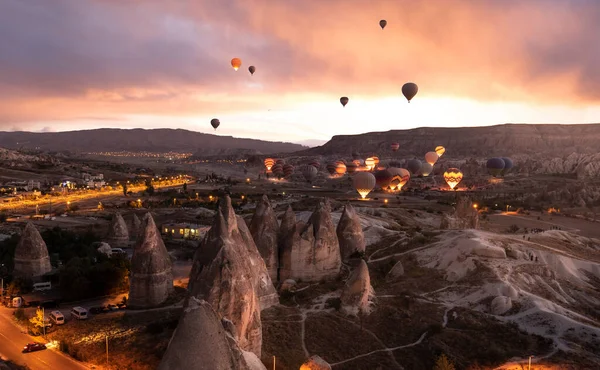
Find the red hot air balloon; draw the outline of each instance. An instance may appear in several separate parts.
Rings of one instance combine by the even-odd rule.
[[[216,130],[219,126],[220,124],[220,120],[216,118],[213,118],[210,123],[211,123],[211,125],[215,130],[216,132]]]
[[[341,97],[340,99],[340,103],[345,107],[349,101],[348,97]]]
[[[399,150],[400,144],[396,142],[392,143],[391,143],[390,147],[393,152],[395,152]]]

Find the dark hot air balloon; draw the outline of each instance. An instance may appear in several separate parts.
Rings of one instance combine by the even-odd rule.
[[[402,86],[402,92],[405,97],[408,101],[410,104],[410,102],[418,92],[418,87],[415,83],[410,82],[406,83]]]
[[[318,170],[319,170],[321,165],[318,161],[314,160],[310,162],[309,165],[313,166]]]
[[[392,181],[393,174],[388,170],[387,169],[383,170],[379,170],[375,172],[374,171],[375,180],[376,178],[376,183],[381,189],[385,189],[390,186],[390,182]]]
[[[390,147],[393,152],[395,152],[399,150],[400,144],[396,142],[390,144]]]
[[[326,165],[326,170],[330,173],[328,174],[332,175],[336,174],[336,164],[332,162]]]
[[[354,162],[350,162],[346,164],[346,169],[348,174],[352,174],[356,172],[358,167]]]
[[[385,20],[381,20],[380,19],[379,24],[382,29],[382,30],[386,27],[387,23],[387,21]]]
[[[422,164],[420,160],[416,159],[412,159],[407,162],[407,169],[412,173],[410,174],[414,175],[418,174],[421,168]]]
[[[318,171],[314,166],[310,165],[304,165],[300,167],[300,171],[306,180],[307,182],[311,182],[317,177]]]
[[[501,176],[503,176],[507,174],[512,169],[514,165],[512,160],[511,159],[506,157],[502,157],[502,159],[505,163],[505,166],[501,173]]]
[[[289,164],[285,164],[283,167],[284,178],[285,177],[289,177],[293,174],[294,170],[294,166]]]
[[[215,130],[219,127],[220,123],[219,119],[215,118],[213,118],[210,123],[211,123],[211,125]]]
[[[341,97],[340,99],[340,103],[345,107],[349,100],[349,98],[347,97]]]
[[[489,159],[486,164],[486,167],[488,171],[492,176],[496,177],[500,175],[504,169],[505,167],[505,163],[502,158],[496,157]]]
[[[254,74],[256,70],[255,66],[250,66],[248,69],[252,76]]]

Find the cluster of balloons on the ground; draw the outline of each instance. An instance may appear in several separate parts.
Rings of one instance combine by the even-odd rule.
[[[401,89],[402,93],[409,103],[416,95],[418,91],[418,86],[412,82],[408,82],[403,85]],[[242,64],[242,60],[237,57],[231,59],[230,63],[234,71],[238,71]],[[211,126],[216,130],[220,124],[220,120],[214,117],[211,121]],[[340,102],[344,108],[348,104],[349,98],[345,96],[340,98]],[[382,30],[387,26],[387,21],[383,19],[378,22]],[[256,71],[256,67],[252,65],[247,68],[252,76]]]

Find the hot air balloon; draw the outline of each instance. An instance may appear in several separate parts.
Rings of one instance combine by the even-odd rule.
[[[336,164],[332,162],[327,164],[326,169],[329,173],[330,175],[334,175],[336,172]]]
[[[407,161],[407,168],[411,173],[413,175],[418,174],[419,170],[420,171],[422,164],[420,160],[416,159],[412,159]]]
[[[358,167],[358,165],[353,162],[349,162],[351,163],[346,164],[346,169],[348,174],[352,174],[356,172]]]
[[[425,177],[429,176],[432,173],[433,169],[433,165],[429,163],[425,162],[423,164],[422,162],[421,171],[420,169],[421,174]]]
[[[381,189],[385,189],[390,186],[390,181],[391,183],[393,175],[389,170],[385,169],[383,170],[379,170],[374,173],[375,179],[376,179],[376,183]]]
[[[408,101],[410,104],[410,102],[418,92],[418,87],[415,83],[410,82],[406,83],[402,86],[402,92],[405,97]]]
[[[347,97],[341,97],[340,99],[340,103],[345,107],[349,100],[349,98]]]
[[[338,161],[335,163],[336,165],[335,171],[337,175],[342,176],[346,173],[347,168],[346,164],[342,161]]]
[[[254,74],[256,70],[255,66],[250,66],[248,69],[252,76]]]
[[[375,166],[375,159],[374,157],[370,157],[365,160],[365,164],[369,169],[370,170],[374,168]]]
[[[444,172],[443,177],[446,182],[451,189],[453,189],[460,183],[463,178],[463,174],[460,169],[456,168],[449,168],[448,170]]]
[[[363,199],[372,191],[376,184],[376,180],[374,175],[368,172],[358,172],[352,177],[353,183],[354,188],[360,195]]]
[[[211,123],[211,125],[215,130],[219,127],[220,123],[219,119],[215,118],[213,118],[210,123]]]
[[[271,169],[275,163],[275,160],[272,158],[267,158],[264,160],[264,164],[267,170],[267,171],[271,171]]]
[[[396,142],[392,143],[391,143],[390,147],[393,152],[395,152],[399,150],[400,144]]]
[[[278,164],[282,166],[285,164],[285,160],[283,159],[277,159],[275,162],[275,164]]]
[[[307,182],[311,182],[317,177],[318,171],[314,166],[310,165],[304,165],[300,167],[300,171],[306,180]]]
[[[271,171],[272,173],[278,177],[282,177],[284,174],[283,169],[283,165],[281,164],[276,163],[276,164],[272,166]]]
[[[314,160],[310,162],[309,165],[313,166],[318,170],[319,170],[321,165],[318,161]]]
[[[437,146],[435,149],[435,151],[438,155],[440,158],[445,152],[445,148],[442,146]]]
[[[486,167],[491,175],[495,177],[499,176],[501,174],[505,167],[505,163],[503,159],[498,157],[494,157],[489,159],[486,164]]]
[[[502,157],[502,159],[505,163],[505,166],[501,173],[501,176],[503,176],[507,174],[512,169],[514,165],[512,160],[511,159],[506,157]]]
[[[380,19],[379,24],[382,29],[382,30],[386,27],[387,23],[387,21],[385,20],[381,20]]]
[[[294,171],[294,166],[289,164],[285,164],[283,167],[284,178],[285,176],[286,178],[292,175]]]
[[[357,151],[353,151],[352,153],[352,157],[355,161],[356,160],[360,159],[361,155]]]
[[[387,170],[392,174],[392,178],[389,185],[392,190],[396,190],[401,191],[403,186],[410,180],[410,172],[403,168],[392,167]]]
[[[359,166],[363,165],[363,162],[362,164],[360,159],[356,159],[351,162],[354,163],[357,167],[361,167]]]
[[[236,72],[240,67],[241,67],[242,63],[241,59],[239,58],[233,58],[231,61],[231,65]]]
[[[427,152],[425,155],[425,160],[428,164],[433,165],[436,163],[439,158],[439,155],[435,152]]]

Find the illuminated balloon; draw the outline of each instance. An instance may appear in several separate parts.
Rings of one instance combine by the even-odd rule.
[[[264,160],[264,164],[267,170],[267,171],[271,171],[271,169],[275,163],[275,160],[272,158],[267,158]]]
[[[412,175],[416,175],[420,171],[422,164],[420,160],[416,159],[412,159],[407,162],[407,169],[410,171]]]
[[[351,162],[357,165],[358,166],[364,165],[363,164],[363,162],[362,164],[360,159],[356,159]]]
[[[511,159],[506,157],[502,157],[502,159],[505,163],[505,166],[501,173],[501,176],[503,176],[507,174],[512,169],[514,165],[512,160]]]
[[[348,174],[352,174],[356,172],[358,168],[358,165],[353,162],[349,162],[351,163],[346,164],[346,169]]]
[[[213,118],[210,123],[211,123],[211,125],[215,130],[219,127],[220,123],[219,119],[215,118]]]
[[[403,168],[392,167],[387,170],[392,174],[392,178],[389,185],[392,190],[396,190],[401,191],[403,186],[410,180],[410,172]]]
[[[387,21],[385,20],[380,20],[379,24],[382,29],[382,30],[386,27],[387,23]]]
[[[418,87],[415,83],[410,82],[406,83],[402,86],[402,92],[405,97],[408,101],[410,104],[410,102],[418,92]]]
[[[442,146],[437,146],[435,149],[435,151],[438,155],[440,158],[445,152],[445,148]]]
[[[345,107],[349,100],[348,97],[341,97],[340,100],[341,104]]]
[[[248,69],[252,76],[254,74],[256,70],[255,66],[250,66]]]
[[[233,58],[231,61],[231,65],[236,72],[240,67],[241,67],[242,63],[241,59],[237,58]]]
[[[375,179],[376,179],[376,183],[381,189],[385,189],[390,186],[390,183],[392,180],[393,175],[392,174],[389,170],[385,169],[383,170],[379,170],[374,173]]]
[[[376,184],[376,180],[374,175],[368,172],[358,172],[352,177],[353,183],[354,188],[360,195],[363,199],[372,191]]]
[[[317,177],[318,171],[314,166],[310,165],[304,165],[300,167],[300,171],[306,180],[307,182],[311,182]]]
[[[393,143],[392,142],[390,146],[392,151],[395,152],[399,150],[400,144],[396,142]]]
[[[343,176],[346,172],[347,168],[346,164],[342,161],[337,161],[336,163],[336,167],[335,171],[337,175]]]
[[[463,178],[463,174],[460,169],[456,168],[449,168],[448,170],[444,172],[443,177],[446,182],[451,189],[453,189],[461,182]]]
[[[505,163],[503,159],[498,157],[494,157],[489,159],[486,164],[488,171],[492,176],[497,177],[502,173],[505,167]]]
[[[436,163],[439,158],[439,155],[435,152],[429,152],[425,154],[425,160],[428,164],[433,165]]]
[[[375,156],[371,157],[370,157],[365,160],[365,165],[371,170],[375,169],[376,167],[379,163],[379,158]]]
[[[372,157],[374,161],[374,167],[377,167],[379,165],[380,161],[379,157],[375,156],[372,156]]]
[[[421,174],[425,177],[429,176],[432,173],[433,169],[433,165],[429,163],[425,162],[424,162],[421,167],[421,171],[420,169]]]

